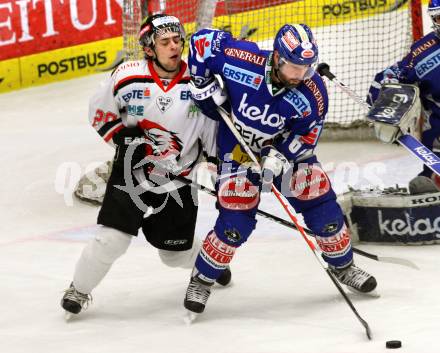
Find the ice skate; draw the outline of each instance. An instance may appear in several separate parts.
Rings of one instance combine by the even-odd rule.
[[[202,313],[204,311],[206,304],[211,292],[211,286],[213,285],[202,280],[199,277],[195,276],[191,278],[186,294],[184,301],[184,307],[188,310],[187,317],[185,321],[194,321],[198,314]]]
[[[72,316],[72,314],[79,314],[82,309],[86,309],[88,307],[89,303],[92,299],[91,294],[85,294],[78,292],[75,288],[72,283],[68,289],[66,290],[64,295],[61,301],[62,308],[66,311],[65,316],[65,320],[68,321]]]
[[[344,268],[336,268],[330,265],[329,266],[330,270],[339,281],[341,283],[347,286],[349,290],[356,293],[373,295],[374,296],[378,296],[377,292],[373,292],[377,285],[377,281],[374,277],[358,267],[352,263]]]
[[[231,281],[232,275],[232,274],[229,267],[226,267],[219,277],[218,277],[215,282],[224,287],[229,285]]]

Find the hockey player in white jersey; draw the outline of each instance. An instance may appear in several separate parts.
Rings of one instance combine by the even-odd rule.
[[[125,253],[132,239],[141,227],[147,241],[158,249],[161,261],[170,267],[192,268],[200,246],[194,239],[197,207],[193,199],[190,186],[178,182],[170,183],[173,176],[192,176],[195,166],[203,158],[203,152],[209,156],[215,156],[217,123],[205,117],[192,102],[188,85],[190,78],[186,63],[181,59],[185,38],[183,27],[176,17],[163,14],[148,16],[140,27],[139,39],[145,53],[145,60],[125,62],[117,68],[90,101],[89,116],[92,125],[103,139],[116,147],[112,170],[98,218],[99,227],[83,251],[76,265],[72,283],[61,300],[61,306],[69,313],[78,314],[89,302],[92,290],[98,285],[118,258]],[[230,280],[230,272],[227,268],[217,282],[225,286]],[[139,195],[133,187],[145,182],[151,188]],[[164,188],[172,184],[172,188]],[[149,216],[144,218],[147,211]]]

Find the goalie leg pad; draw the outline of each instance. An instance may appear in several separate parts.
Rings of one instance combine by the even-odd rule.
[[[83,175],[79,181],[74,191],[74,195],[83,201],[96,205],[102,204],[105,193],[107,183],[112,170],[113,165],[112,161],[107,161],[99,166]]]
[[[376,190],[352,191],[349,197],[351,204],[347,217],[350,221],[349,223],[353,228],[353,232],[357,234],[360,241],[367,242],[398,242],[412,244],[435,243],[439,243],[440,225],[440,192],[430,193],[418,195],[411,195],[407,194],[401,189],[389,190],[381,194]]]
[[[110,269],[113,263],[121,256],[125,253],[130,244],[132,237],[131,235],[108,227],[99,227],[93,239],[85,247],[76,265],[73,282],[74,286],[79,292],[89,294],[100,282],[105,276]]]

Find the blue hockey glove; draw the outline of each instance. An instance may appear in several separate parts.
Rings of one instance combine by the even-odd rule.
[[[217,80],[213,79],[214,80],[209,81],[202,86],[196,87],[193,81],[190,82],[188,86],[190,90],[193,100],[197,107],[208,117],[216,121],[221,120],[221,117],[217,110],[218,107],[221,107],[230,113],[230,105],[227,99],[227,97]]]

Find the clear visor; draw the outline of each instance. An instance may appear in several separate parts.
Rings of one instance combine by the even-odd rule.
[[[292,63],[288,61],[284,58],[280,57],[279,62],[279,69],[282,74],[286,79],[295,80],[303,80],[308,79],[312,77],[314,73],[314,69],[312,65],[301,65]]]

